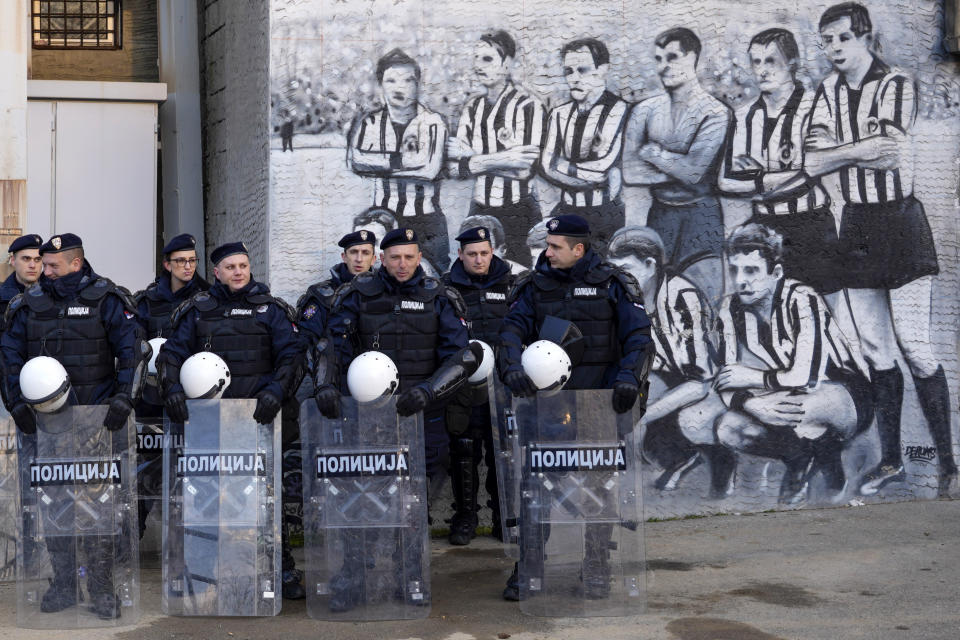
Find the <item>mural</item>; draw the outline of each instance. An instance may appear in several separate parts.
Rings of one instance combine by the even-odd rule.
[[[544,217],[575,212],[591,222],[594,248],[638,278],[653,325],[659,354],[649,410],[643,422],[648,516],[662,516],[958,495],[956,462],[957,314],[957,211],[960,87],[957,65],[941,58],[938,2],[790,5],[765,2],[635,3],[540,0],[447,3],[442,9],[418,0],[273,0],[271,28],[271,191],[270,278],[274,292],[294,300],[338,259],[337,238],[354,228],[414,227],[423,239],[428,270],[439,275],[450,266],[458,230],[478,220],[493,230],[497,252],[518,272],[531,267],[544,244]]]

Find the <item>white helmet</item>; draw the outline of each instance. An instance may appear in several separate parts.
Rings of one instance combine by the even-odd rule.
[[[468,382],[472,384],[478,384],[484,382],[493,370],[494,366],[494,353],[490,345],[483,341],[479,340],[470,340],[471,343],[476,343],[480,345],[483,351],[482,359],[475,373],[468,378]]]
[[[180,371],[180,381],[188,398],[201,399],[219,399],[230,383],[230,371],[223,359],[219,356],[210,352],[200,352],[189,357],[183,364]]]
[[[60,362],[50,356],[38,356],[27,361],[21,369],[19,377],[21,393],[26,401],[37,411],[43,413],[54,413],[66,405],[71,387],[69,377],[66,370]]]
[[[525,373],[540,390],[553,390],[560,389],[570,378],[572,367],[570,358],[563,348],[553,342],[546,340],[540,340],[528,346],[522,353],[521,364]]]
[[[152,354],[148,364],[148,370],[146,380],[148,384],[157,385],[157,373],[156,362],[161,346],[166,342],[166,338],[156,337],[148,340],[152,350]]]
[[[347,376],[347,386],[352,397],[359,403],[368,403],[393,394],[399,386],[399,374],[395,363],[386,355],[377,351],[367,351],[354,358],[348,369]]]

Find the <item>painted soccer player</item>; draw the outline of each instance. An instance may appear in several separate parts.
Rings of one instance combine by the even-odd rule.
[[[567,42],[561,49],[564,76],[569,88],[571,100],[550,111],[546,140],[541,157],[541,170],[545,178],[561,188],[561,198],[551,215],[577,214],[587,220],[592,231],[592,248],[602,254],[611,235],[625,224],[625,209],[620,195],[622,178],[618,164],[628,107],[627,103],[606,88],[606,78],[609,71],[609,53],[605,44],[593,37]]]
[[[752,220],[774,229],[783,236],[783,266],[786,277],[793,278],[813,287],[822,294],[832,293],[842,288],[837,279],[837,231],[830,205],[830,199],[819,180],[810,180],[803,170],[803,141],[813,103],[814,92],[805,89],[796,76],[799,54],[797,42],[789,30],[774,28],[760,32],[752,38],[748,48],[749,59],[760,94],[757,100],[738,112],[726,146],[719,181],[721,191],[737,197],[750,197],[754,200]]]
[[[481,94],[469,100],[462,111],[456,136],[448,139],[446,147],[448,160],[452,161],[451,174],[462,179],[475,177],[475,184],[468,216],[489,215],[500,221],[506,233],[507,251],[527,268],[532,266],[524,249],[525,235],[529,227],[541,219],[540,210],[531,190],[531,180],[542,143],[545,115],[542,103],[530,93],[512,81],[511,72],[516,55],[516,42],[506,31],[498,30],[483,34],[474,48],[473,63],[474,74],[483,89]]]
[[[449,243],[446,220],[440,206],[440,175],[447,132],[443,119],[418,101],[421,70],[417,62],[399,49],[394,49],[378,60],[376,74],[386,107],[362,116],[353,126],[347,151],[348,166],[357,174],[375,178],[374,205],[389,209],[405,227],[414,229],[420,239],[423,252],[438,269],[445,271],[449,265]]]
[[[727,448],[714,444],[702,444],[697,448],[681,434],[679,421],[681,411],[701,401],[708,395],[715,368],[707,336],[712,324],[711,308],[695,285],[679,275],[668,275],[664,268],[664,246],[658,234],[648,227],[630,226],[617,231],[612,238],[608,250],[608,262],[626,270],[638,280],[645,301],[656,301],[653,305],[646,305],[657,353],[652,372],[664,382],[667,390],[648,406],[644,418],[647,428],[643,443],[645,454],[655,459],[665,470],[654,483],[656,489],[667,491],[676,489],[683,477],[707,459],[711,461],[711,471],[717,474],[718,480],[712,491],[716,497],[723,497],[733,466],[733,457]]]
[[[939,495],[948,495],[958,476],[952,449],[949,392],[943,368],[932,349],[928,333],[933,276],[939,273],[935,245],[922,204],[913,195],[913,164],[910,133],[918,109],[914,80],[890,67],[872,52],[873,34],[869,12],[862,5],[851,2],[831,6],[822,15],[819,26],[824,51],[834,68],[817,90],[806,147],[805,168],[813,176],[838,172],[844,203],[839,232],[843,268],[838,271],[850,305],[864,355],[870,366],[882,460],[864,477],[860,490],[865,496],[874,494],[887,484],[906,480],[901,451],[901,412],[904,389],[902,373],[897,363],[898,346],[910,368],[920,405],[939,456]]]
[[[735,293],[726,298],[718,316],[721,342],[717,347],[724,364],[713,381],[727,409],[717,421],[708,412],[702,428],[716,434],[717,441],[733,450],[783,460],[786,468],[780,491],[780,502],[794,504],[805,499],[808,480],[817,472],[822,470],[828,488],[839,494],[844,490],[845,478],[841,457],[842,444],[868,427],[874,415],[867,378],[855,366],[849,347],[821,296],[811,287],[784,276],[782,261],[782,237],[770,228],[752,222],[734,229],[726,245],[728,276]]]
[[[702,88],[695,73],[702,47],[698,37],[689,29],[678,27],[663,32],[656,37],[654,52],[657,69],[666,93],[640,102],[633,109],[625,133],[623,165],[623,178],[626,185],[649,186],[653,200],[645,223],[661,236],[667,251],[666,260],[673,271],[696,283],[712,302],[718,300],[723,291],[723,274],[721,260],[723,241],[723,216],[716,190],[720,154],[730,118],[729,109]]]

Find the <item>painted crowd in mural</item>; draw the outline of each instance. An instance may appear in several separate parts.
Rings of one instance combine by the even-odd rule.
[[[437,276],[449,268],[459,230],[481,225],[491,229],[496,251],[518,273],[532,268],[545,245],[547,218],[574,212],[590,222],[593,248],[637,278],[651,322],[658,353],[642,448],[652,504],[665,514],[947,495],[957,487],[948,372],[956,373],[929,339],[935,286],[942,273],[923,192],[915,191],[915,170],[923,167],[913,127],[937,99],[954,109],[954,83],[932,99],[911,73],[888,60],[877,35],[896,14],[855,3],[819,6],[813,30],[770,22],[737,40],[743,90],[704,72],[705,46],[696,26],[663,25],[652,38],[614,56],[603,34],[579,33],[542,58],[556,79],[545,96],[523,83],[522,53],[540,45],[521,41],[526,30],[494,27],[468,31],[458,49],[470,88],[458,102],[429,95],[423,83],[427,65],[442,65],[450,51],[430,56],[431,41],[394,46],[388,32],[362,44],[324,26],[325,47],[340,48],[339,60],[375,51],[362,62],[367,78],[355,87],[322,61],[311,75],[308,49],[275,44],[272,73],[273,182],[312,171],[311,147],[327,150],[326,176],[334,176],[330,151],[353,177],[330,178],[361,205],[351,210],[322,199],[310,211],[313,223],[383,232],[399,226],[414,228],[422,241],[425,270]],[[616,61],[628,58],[654,78],[638,92],[615,89]],[[283,186],[288,191],[317,188],[315,181]],[[305,207],[297,224],[311,224]]]

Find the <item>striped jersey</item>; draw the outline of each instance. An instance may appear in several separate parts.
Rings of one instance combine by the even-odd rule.
[[[767,387],[771,389],[812,388],[827,379],[828,366],[857,371],[849,346],[822,297],[812,288],[795,280],[782,278],[775,289],[771,318],[761,322],[753,312],[740,303],[739,297],[734,294],[725,299],[718,317],[718,354],[724,364],[742,361],[747,352],[765,364]]]
[[[407,124],[393,123],[386,107],[363,116],[353,125],[348,150],[348,164],[356,174],[375,178],[373,205],[390,209],[399,217],[429,214],[440,210],[440,183],[439,179],[447,133],[445,124],[439,115],[418,104],[416,116]],[[425,159],[423,166],[407,168],[402,165],[403,150],[418,150]]]
[[[825,78],[817,91],[812,112],[810,127],[824,127],[840,145],[853,142],[895,129],[908,134],[917,116],[916,88],[914,81],[902,72],[892,69],[876,56],[858,91],[850,87],[843,76],[835,71]],[[845,202],[854,204],[883,203],[902,200],[913,193],[913,157],[901,157],[899,168],[892,170],[875,170],[852,166],[840,169],[839,174],[841,189]]]
[[[751,157],[761,165],[766,174],[782,172],[785,180],[803,168],[803,142],[806,134],[813,102],[813,92],[805,90],[798,82],[784,107],[778,114],[768,113],[766,102],[762,97],[738,114],[729,132],[720,184],[722,190],[742,194],[757,193],[754,177],[738,176],[732,169],[734,157],[745,155]],[[755,204],[755,214],[789,214],[809,211],[828,206],[831,200],[818,180],[803,194],[792,194],[781,201]]]
[[[621,188],[619,169],[615,167],[620,155],[624,127],[629,110],[628,104],[613,93],[605,91],[596,103],[586,112],[581,112],[576,101],[567,102],[553,109],[548,118],[547,136],[541,158],[542,164],[556,171],[594,183],[595,188],[580,190],[560,184],[563,203],[579,207],[599,206],[610,202],[618,196]]]
[[[545,117],[545,112],[541,102],[523,89],[509,82],[491,106],[482,95],[471,99],[463,109],[456,136],[477,154],[487,154],[505,150],[513,146],[526,145],[542,146]],[[473,193],[473,200],[480,204],[491,207],[498,207],[513,203],[530,194],[530,179],[513,179],[491,174],[477,175]]]
[[[712,322],[711,311],[702,294],[696,286],[681,276],[667,277],[658,288],[655,308],[650,317],[653,338],[656,348],[655,368],[680,375],[686,379],[704,380],[712,377],[714,372],[710,346],[707,338]]]

